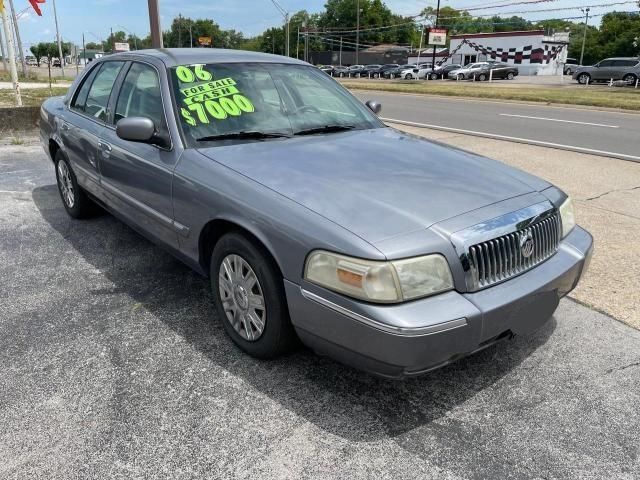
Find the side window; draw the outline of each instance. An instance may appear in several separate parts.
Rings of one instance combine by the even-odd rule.
[[[124,62],[109,61],[102,64],[89,90],[84,111],[85,113],[106,122],[107,116],[107,108],[111,91]]]
[[[634,60],[623,60],[618,62],[619,66],[627,67],[631,67],[635,66],[638,62]]]
[[[609,67],[613,66],[613,61],[611,60],[603,60],[597,65],[600,67]]]
[[[85,110],[86,102],[89,90],[99,68],[99,67],[92,70],[83,81],[74,98],[71,105],[71,108],[76,110],[83,111]]]
[[[116,107],[114,120],[116,124],[120,119],[130,117],[145,117],[151,119],[159,130],[166,129],[159,80],[157,71],[151,66],[141,63],[134,62],[129,70],[121,87]]]

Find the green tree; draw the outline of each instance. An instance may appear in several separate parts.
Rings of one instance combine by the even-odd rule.
[[[41,60],[42,58],[47,56],[47,44],[42,42],[40,42],[40,43],[32,45],[30,48],[31,53],[33,54],[36,60],[38,67],[40,66]]]

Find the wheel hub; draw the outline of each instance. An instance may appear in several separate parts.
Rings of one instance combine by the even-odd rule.
[[[219,294],[227,321],[242,338],[249,341],[255,341],[259,339],[264,331],[266,319],[266,309],[264,296],[262,288],[255,272],[246,260],[237,254],[230,254],[225,257],[221,263],[218,274]]]

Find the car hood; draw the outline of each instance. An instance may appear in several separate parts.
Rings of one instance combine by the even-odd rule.
[[[198,149],[201,153],[315,212],[370,242],[374,242],[426,228],[437,222],[513,197],[548,188],[548,183],[499,162],[401,132],[391,128],[377,128],[321,135],[236,144]]]

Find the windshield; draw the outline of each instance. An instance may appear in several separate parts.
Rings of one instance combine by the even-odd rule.
[[[204,141],[244,141],[293,135],[318,129],[318,133],[355,129],[379,128],[385,126],[374,114],[336,82],[317,68],[301,65],[260,63],[248,64],[242,63],[184,65],[171,68],[171,75],[175,96],[177,114],[180,119],[187,143],[191,146],[200,145]]]

